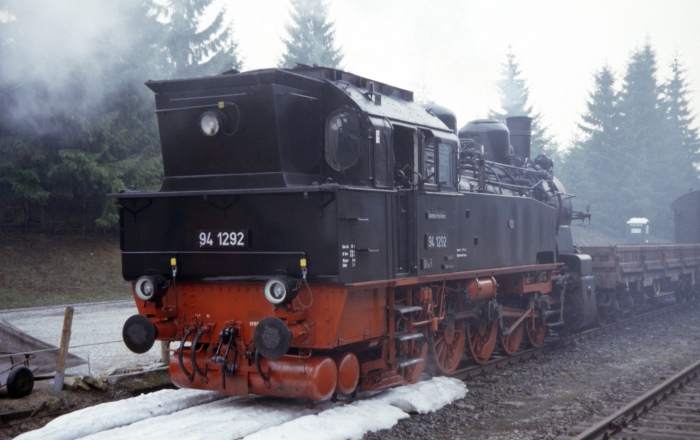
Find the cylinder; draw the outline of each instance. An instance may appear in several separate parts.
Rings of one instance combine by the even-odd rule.
[[[359,382],[360,367],[359,362],[355,354],[351,352],[347,352],[333,357],[338,369],[338,378],[335,393],[347,395],[352,394],[355,390]]]
[[[178,326],[175,320],[170,319],[165,321],[159,321],[154,324],[157,330],[157,340],[169,341],[179,339],[177,336],[178,334]]]
[[[233,376],[227,374],[224,379],[219,366],[211,363],[211,358],[205,351],[197,352],[196,359],[199,369],[206,372],[206,380],[194,373],[192,381],[188,376],[194,372],[189,347],[183,351],[182,359],[186,372],[180,368],[177,350],[171,357],[169,367],[170,378],[173,384],[181,388],[189,388],[216,391],[224,395],[237,396],[245,396],[252,394],[323,401],[330,399],[338,387],[338,373],[339,369],[331,358],[326,356],[314,356],[309,358],[287,355],[275,360],[260,357],[260,367],[269,380],[269,387],[253,366],[245,366],[237,370]],[[352,376],[351,359],[343,367],[344,375]]]
[[[476,301],[487,300],[491,298],[495,295],[498,285],[494,277],[489,277],[487,278],[475,278],[467,281],[467,290],[472,301]]]
[[[249,389],[251,393],[256,394],[295,398],[303,398],[315,401],[321,401],[328,400],[336,389],[338,380],[338,369],[335,363],[330,357],[322,356],[316,356],[308,358],[289,356],[284,356],[275,360],[260,358],[261,368],[269,378],[269,387],[260,375],[252,372],[249,376]]]

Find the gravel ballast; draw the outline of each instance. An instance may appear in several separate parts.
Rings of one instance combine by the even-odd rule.
[[[700,358],[700,307],[693,304],[676,314],[667,314],[618,327],[615,332],[576,342],[498,371],[491,372],[466,381],[468,392],[466,397],[432,414],[416,415],[402,421],[392,429],[365,435],[364,440],[387,439],[552,439],[569,434],[576,425],[592,419],[596,415],[605,415],[606,407],[629,399],[647,390]]]

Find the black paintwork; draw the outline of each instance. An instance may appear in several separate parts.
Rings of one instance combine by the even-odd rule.
[[[508,155],[513,149],[501,146],[497,155],[486,155],[486,167],[469,139],[458,139],[449,112],[428,110],[414,103],[411,92],[326,67],[288,70],[273,69],[192,79],[148,82],[156,97],[165,175],[161,191],[128,191],[113,195],[121,207],[121,242],[124,278],[131,281],[145,274],[171,275],[170,257],[177,257],[179,279],[213,279],[266,278],[282,273],[301,278],[300,258],[308,259],[308,277],[348,284],[405,277],[551,263],[557,260],[557,226],[568,223],[567,211],[550,171],[528,164],[527,158]],[[224,133],[213,137],[202,135],[198,126],[201,113],[213,110],[221,113]],[[328,121],[340,112],[348,117],[335,132],[341,157],[328,161]],[[240,245],[219,246],[216,234],[239,233]],[[500,123],[497,133],[484,132],[484,136],[508,143],[508,130]],[[484,187],[479,187],[478,173],[486,177]],[[212,242],[199,243],[203,232]]]
[[[700,191],[692,191],[679,197],[672,203],[671,208],[674,212],[675,224],[675,239],[676,243],[700,243]]]

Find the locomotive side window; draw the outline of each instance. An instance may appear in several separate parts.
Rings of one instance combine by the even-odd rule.
[[[426,183],[436,183],[436,170],[435,166],[436,162],[435,157],[435,146],[432,140],[425,143],[424,150],[424,171]]]
[[[454,166],[453,162],[454,152],[454,146],[451,144],[440,140],[438,144],[438,163],[439,167],[438,172],[438,181],[440,185],[453,186],[455,180],[453,170]]]
[[[395,175],[395,181],[397,186],[409,188],[414,184],[418,184],[416,163],[419,163],[418,158],[418,137],[420,134],[415,127],[409,127],[398,124],[393,124],[394,134],[393,138]]]
[[[335,112],[328,118],[326,129],[325,155],[326,161],[331,168],[337,171],[343,171],[348,169],[357,163],[359,159],[360,137],[360,119],[358,114],[349,110],[342,109]]]
[[[454,187],[456,183],[456,163],[455,159],[456,145],[446,140],[434,137],[424,143],[423,152],[425,183],[430,184],[438,185],[438,187]]]
[[[392,165],[394,157],[390,148],[393,138],[393,129],[391,124],[385,119],[370,117],[370,121],[372,125],[371,131],[372,143],[372,159],[373,173],[372,178],[375,187],[386,188],[391,187],[393,183]]]

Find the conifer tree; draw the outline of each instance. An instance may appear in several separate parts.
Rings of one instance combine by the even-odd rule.
[[[565,182],[567,191],[577,195],[576,209],[584,211],[588,205],[592,208],[595,220],[594,227],[607,233],[615,232],[620,233],[614,228],[605,227],[613,224],[611,215],[619,201],[616,194],[617,188],[616,176],[619,169],[619,131],[620,117],[617,107],[617,94],[615,90],[615,76],[609,65],[605,65],[598,71],[594,73],[594,86],[586,103],[586,111],[582,116],[582,122],[577,124],[585,136],[577,141],[557,168],[557,175]]]
[[[548,133],[543,124],[541,114],[533,112],[533,108],[529,103],[529,90],[525,80],[521,77],[522,73],[513,51],[509,50],[506,56],[506,62],[502,65],[501,76],[497,83],[501,99],[501,110],[489,111],[489,118],[497,119],[505,122],[506,118],[513,116],[528,116],[532,118],[531,158],[533,158],[542,153],[552,154],[557,150],[553,139]]]
[[[328,9],[325,0],[291,0],[292,9],[291,14],[292,22],[286,26],[288,38],[283,40],[285,47],[285,51],[279,63],[280,67],[291,68],[299,64],[324,66],[322,67],[340,68],[343,58],[343,54],[335,45],[335,36],[334,23],[328,20]]]
[[[648,41],[642,48],[634,52],[628,65],[619,97],[619,108],[622,115],[621,136],[621,147],[635,151],[639,154],[648,154],[653,152],[655,147],[661,139],[663,132],[659,130],[659,123],[665,118],[661,98],[661,88],[657,82],[657,73],[656,54]]]
[[[173,77],[188,77],[204,75],[215,75],[228,70],[241,68],[241,63],[237,54],[237,45],[234,40],[232,23],[227,14],[225,5],[218,4],[213,0],[168,0],[164,3],[152,3],[155,13],[153,18],[164,22],[165,32],[163,38],[166,59],[171,68]],[[214,11],[213,20],[209,25],[205,22],[217,5],[220,9]]]
[[[0,107],[7,111],[0,112],[0,219],[12,226],[20,225],[26,230],[60,230],[86,233],[116,227],[118,219],[115,204],[104,197],[105,193],[117,191],[126,187],[155,188],[160,184],[162,169],[155,121],[153,95],[142,85],[145,79],[156,76],[150,35],[154,35],[155,21],[148,17],[149,0],[130,0],[119,7],[125,21],[140,31],[120,36],[118,45],[110,44],[116,38],[110,30],[92,35],[90,56],[62,68],[61,76],[53,75],[48,82],[46,76],[34,75],[32,69],[21,70],[23,54],[33,50],[23,35],[34,32],[36,8],[20,2],[10,4],[12,14],[17,20],[0,24],[0,40],[9,44],[0,44],[0,56],[6,63],[0,63]],[[100,88],[90,88],[98,83]]]
[[[596,85],[587,104],[587,112],[579,126],[585,136],[570,152],[559,174],[569,185],[568,189],[590,204],[595,219],[593,227],[623,238],[627,220],[633,217],[646,217],[651,221],[652,233],[655,240],[671,240],[673,224],[669,207],[671,202],[690,188],[697,180],[698,172],[691,164],[697,157],[697,132],[690,127],[693,119],[689,111],[682,68],[677,62],[672,65],[673,76],[662,88],[657,81],[656,53],[647,41],[643,47],[633,52],[628,63],[619,94],[615,93],[614,78],[607,66],[595,75]]]
[[[662,89],[657,80],[657,70],[656,54],[650,43],[646,42],[643,47],[633,52],[624,77],[618,103],[621,116],[619,147],[621,151],[619,162],[620,170],[618,174],[621,179],[619,186],[621,190],[619,202],[615,217],[616,223],[624,227],[625,222],[631,217],[647,217],[650,221],[654,232],[666,238],[672,238],[672,224],[669,207],[672,200],[679,195],[680,190],[670,177],[678,169],[670,152],[679,148],[669,143],[668,128],[664,106],[661,96]]]
[[[692,127],[694,118],[691,114],[685,71],[676,57],[671,64],[672,77],[663,85],[663,101],[669,126],[668,141],[675,149],[668,153],[676,156],[675,160],[681,167],[674,174],[680,186],[686,185],[690,188],[698,189],[698,171],[697,167],[700,163],[700,140],[698,136],[698,129]]]
[[[597,148],[601,150],[613,147],[617,144],[616,138],[619,124],[619,114],[616,103],[617,94],[614,89],[615,81],[615,77],[613,72],[609,65],[604,65],[599,71],[594,74],[594,91],[589,93],[589,98],[586,104],[587,112],[582,117],[582,122],[577,125],[583,132],[589,136],[587,143],[592,148]]]

